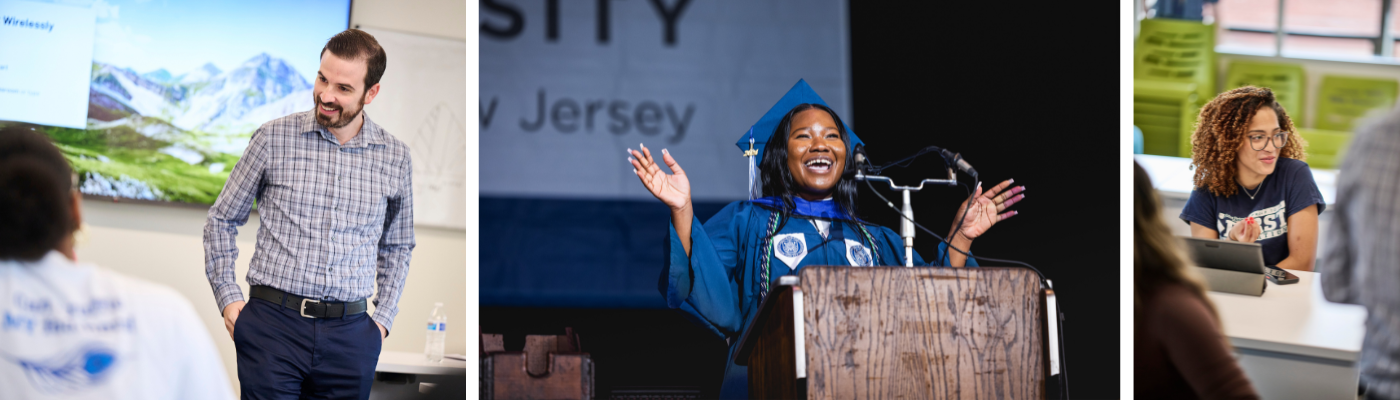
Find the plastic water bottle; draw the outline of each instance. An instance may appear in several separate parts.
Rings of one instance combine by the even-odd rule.
[[[442,311],[443,303],[435,303],[435,305],[427,325],[427,333],[425,349],[425,355],[429,361],[436,362],[440,362],[444,356],[444,352],[446,329],[446,314]]]

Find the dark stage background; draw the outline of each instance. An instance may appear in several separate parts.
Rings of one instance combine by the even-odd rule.
[[[1064,331],[1070,398],[1119,398],[1119,291],[1119,278],[1126,267],[1119,265],[1119,201],[1119,76],[1117,20],[1112,6],[1094,10],[1065,3],[939,3],[938,9],[914,10],[855,1],[851,6],[854,130],[867,144],[867,153],[875,164],[900,159],[929,144],[959,152],[977,169],[987,189],[1008,178],[1027,188],[1025,201],[1012,207],[1021,214],[999,223],[973,244],[972,254],[1030,263],[1052,280],[1065,318]],[[966,195],[962,188],[927,189],[913,196],[916,220],[941,236],[949,232],[957,208]],[[858,208],[863,217],[885,226],[898,227],[899,217],[863,186]],[[941,160],[927,156],[905,170],[886,171],[897,182],[944,176]],[[938,241],[921,231],[915,240],[919,254],[934,254]],[[887,191],[882,194],[899,204]]]
[[[1064,328],[1070,398],[1117,398],[1119,393],[1119,287],[1118,220],[1119,172],[1118,8],[1107,4],[1098,9],[1061,3],[934,3],[923,8],[880,2],[853,2],[849,7],[851,50],[851,63],[854,131],[866,142],[869,156],[877,163],[907,156],[925,146],[936,145],[960,152],[981,173],[987,189],[1008,177],[1027,187],[1027,199],[1014,207],[1021,215],[1000,223],[973,245],[974,254],[1028,262],[1053,280],[1066,318]],[[692,388],[708,398],[716,396],[727,345],[690,324],[675,311],[664,309],[655,283],[660,272],[667,217],[666,207],[655,201],[610,201],[484,197],[480,199],[481,235],[481,332],[506,334],[507,351],[522,348],[525,334],[561,334],[567,325],[581,335],[583,350],[594,355],[598,398],[607,398],[612,390],[645,387]],[[960,188],[933,188],[914,195],[916,219],[936,233],[946,234],[965,192]],[[899,217],[862,185],[859,207],[862,218],[897,229]],[[941,176],[942,162],[928,155],[907,169],[886,171],[899,182]],[[934,254],[937,239],[920,231],[915,248],[923,255]],[[725,204],[699,202],[696,213],[703,221]],[[617,288],[608,295],[579,295],[586,288]],[[573,282],[568,290],[550,290],[563,279]],[[539,275],[543,263],[556,272]],[[555,210],[554,214],[539,216],[539,210]],[[897,194],[881,192],[898,202]]]

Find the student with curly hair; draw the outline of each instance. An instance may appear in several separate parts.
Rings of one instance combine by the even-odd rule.
[[[1192,237],[1219,239],[1261,244],[1265,264],[1287,269],[1312,271],[1317,250],[1318,216],[1325,208],[1325,203],[1306,163],[1303,149],[1306,144],[1294,130],[1292,122],[1270,89],[1248,86],[1221,93],[1202,109],[1192,141],[1195,188],[1179,217],[1190,225]]]

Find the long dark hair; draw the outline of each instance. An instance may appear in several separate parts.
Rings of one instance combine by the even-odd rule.
[[[1133,195],[1134,211],[1134,298],[1135,324],[1140,322],[1144,315],[1142,309],[1142,296],[1170,284],[1182,285],[1203,302],[1210,313],[1219,320],[1218,314],[1206,293],[1206,288],[1200,275],[1190,268],[1190,261],[1183,249],[1179,239],[1172,235],[1166,221],[1162,217],[1162,204],[1148,174],[1138,163],[1134,162],[1134,191]]]
[[[846,151],[843,170],[839,179],[834,188],[833,199],[853,221],[859,221],[856,208],[857,186],[855,182],[854,154],[849,147],[850,139],[844,124],[836,113],[827,106],[811,103],[806,103],[796,106],[788,112],[780,122],[765,146],[762,159],[759,165],[761,184],[761,192],[764,197],[775,196],[782,199],[784,221],[796,206],[792,198],[798,187],[787,164],[788,158],[787,144],[792,120],[797,113],[812,109],[819,109],[828,113],[835,123]]]
[[[72,175],[67,161],[47,136],[25,127],[11,126],[0,129],[0,260],[36,261],[42,258],[77,228],[72,209]]]

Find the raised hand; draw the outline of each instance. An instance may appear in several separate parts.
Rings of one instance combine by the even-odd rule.
[[[966,215],[962,221],[961,235],[969,239],[974,239],[984,234],[995,224],[1008,218],[1018,215],[1018,211],[1006,211],[1007,208],[1024,199],[1024,186],[1010,187],[1014,180],[1006,180],[986,192],[979,186],[974,193],[971,206],[966,200],[958,210],[958,215],[963,215],[966,208]]]
[[[666,150],[662,150],[663,160],[668,168],[672,171],[672,174],[666,174],[654,160],[649,150],[644,145],[640,145],[641,151],[628,149],[630,156],[628,160],[633,166],[634,171],[645,186],[653,195],[674,210],[688,209],[691,203],[690,188],[687,176],[682,168]]]

